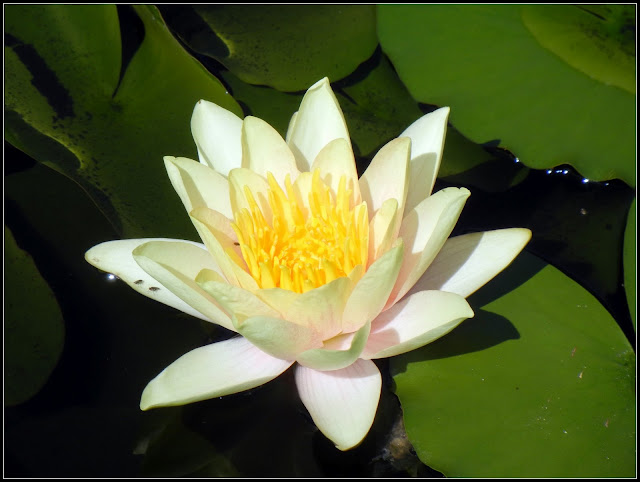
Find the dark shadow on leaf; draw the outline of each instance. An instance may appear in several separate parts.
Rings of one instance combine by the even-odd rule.
[[[31,83],[46,100],[50,107],[55,113],[54,120],[60,120],[75,116],[73,99],[68,90],[60,80],[56,71],[51,67],[34,46],[15,37],[8,33],[5,33],[5,46],[11,48],[31,75]]]
[[[185,43],[193,50],[203,55],[213,58],[226,58],[230,56],[230,51],[226,44],[211,27],[196,6],[191,5],[187,6],[181,5],[159,5],[158,7],[165,21],[170,29]],[[217,7],[205,6],[204,9],[211,8],[215,9]]]
[[[373,70],[379,65],[382,59],[382,50],[379,44],[372,55],[358,66],[351,74],[337,81],[333,82],[333,87],[334,91],[338,91],[354,103],[356,103],[343,89],[354,85],[360,82],[370,75]]]
[[[392,371],[394,375],[405,371],[407,363],[457,356],[490,348],[508,340],[519,339],[520,335],[515,326],[507,319],[502,316],[480,309],[488,304],[522,285],[547,265],[544,261],[528,253],[524,250],[511,265],[486,285],[467,299],[469,303],[475,312],[475,317],[465,321],[450,333],[422,348],[393,359]]]
[[[520,339],[520,335],[515,326],[507,319],[499,315],[481,310],[476,310],[475,317],[465,321],[450,333],[428,345],[405,355],[394,358],[392,365],[392,375],[405,372],[408,363],[419,362],[436,359],[458,356],[490,348],[508,340]]]
[[[115,98],[130,63],[136,53],[144,41],[145,35],[144,23],[131,6],[123,5],[118,5],[117,10],[120,26],[122,56],[121,54],[121,65],[118,83],[112,95],[112,99]]]
[[[511,265],[475,293],[468,298],[469,305],[476,310],[503,296],[513,290],[522,285],[547,266],[547,263],[535,256],[525,250],[518,255]]]

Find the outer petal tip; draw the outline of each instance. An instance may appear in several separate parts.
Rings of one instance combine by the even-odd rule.
[[[318,88],[324,86],[330,86],[330,82],[328,78],[329,77],[324,77],[307,89],[307,91],[310,91]]]
[[[359,445],[368,433],[374,421],[380,396],[382,382],[380,373],[375,364],[369,360],[360,360],[342,370],[321,372],[298,366],[295,375],[298,392],[303,403],[321,432],[334,443],[339,450],[346,451]]]

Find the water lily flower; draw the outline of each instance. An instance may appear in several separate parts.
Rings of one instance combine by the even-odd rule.
[[[165,156],[166,170],[203,243],[170,239],[135,239],[111,241],[93,247],[85,254],[88,263],[118,276],[138,292],[184,312],[219,325],[240,335],[189,351],[166,368],[147,385],[141,397],[141,409],[180,405],[239,392],[267,383],[295,364],[295,381],[301,399],[319,429],[343,451],[361,443],[373,423],[381,391],[381,374],[373,360],[405,353],[445,335],[474,313],[465,299],[507,266],[530,239],[530,230],[514,228],[449,237],[470,192],[463,188],[447,188],[431,194],[442,156],[449,108],[441,108],[420,118],[403,133],[380,149],[362,176],[358,178],[349,133],[339,104],[326,78],[309,88],[291,120],[285,141],[267,122],[252,116],[241,118],[210,102],[198,101],[190,124],[200,160]]]

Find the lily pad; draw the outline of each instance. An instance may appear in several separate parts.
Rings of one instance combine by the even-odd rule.
[[[468,138],[478,143],[498,140],[527,166],[540,169],[569,163],[591,181],[618,178],[635,187],[635,92],[628,91],[635,61],[634,36],[625,34],[627,30],[635,31],[633,5],[598,10],[596,14],[581,6],[463,5],[384,5],[378,7],[378,33],[381,45],[412,95],[417,101],[451,107],[450,121]]]
[[[367,62],[372,65],[352,81],[346,79],[335,86],[340,104],[344,112],[348,127],[357,147],[357,154],[364,157],[372,157],[385,144],[400,134],[412,123],[423,115],[418,105],[412,98],[405,87],[395,73],[387,57],[378,52]]]
[[[5,344],[4,363],[4,386],[5,406],[17,405],[26,401],[36,394],[46,382],[58,362],[64,343],[64,320],[57,301],[47,282],[43,279],[31,256],[18,246],[10,230],[5,226],[4,238],[5,256],[5,301],[4,324]]]
[[[523,21],[539,43],[573,67],[605,84],[619,87],[633,94],[636,94],[635,77],[635,44],[634,9],[623,5],[585,5],[581,6],[535,5],[525,5],[522,12]]]
[[[637,239],[637,219],[636,200],[634,199],[629,211],[624,236],[623,257],[624,281],[624,285],[631,317],[633,324],[635,330],[636,328],[637,293],[636,288],[636,261]]]
[[[156,9],[152,6],[74,5],[10,5],[5,10],[5,136],[11,143],[37,160],[63,173],[81,185],[120,233],[127,237],[157,235],[183,238],[194,232],[180,202],[170,184],[161,158],[165,155],[197,156],[190,132],[190,116],[197,99],[205,98],[239,114],[241,110],[222,85],[182,48],[166,27]],[[123,52],[123,45],[133,44],[132,51]]]
[[[371,5],[195,5],[175,7],[162,7],[162,11],[170,24],[192,49],[217,60],[245,82],[252,84],[267,85],[282,91],[304,91],[319,79],[327,76],[333,81],[341,79],[352,72],[373,53],[377,45],[375,13],[375,7]]]
[[[561,272],[524,251],[507,270],[469,299],[477,315],[443,338],[415,352],[393,359],[392,368],[404,414],[407,433],[422,461],[447,476],[470,477],[626,477],[635,475],[635,353],[617,324],[595,298]]]

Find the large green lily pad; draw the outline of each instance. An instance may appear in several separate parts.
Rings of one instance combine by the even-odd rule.
[[[478,477],[632,477],[635,473],[635,354],[617,324],[592,295],[556,269],[524,251],[512,266],[469,299],[477,315],[445,337],[419,350],[392,360],[397,392],[403,407],[407,432],[420,458],[427,464],[448,476]]]
[[[628,304],[634,328],[636,328],[637,293],[636,286],[636,275],[637,227],[637,219],[636,200],[634,199],[628,214],[624,237],[623,253],[624,285]]]
[[[37,160],[60,171],[80,184],[122,235],[127,237],[150,236],[185,237],[194,232],[175,193],[171,187],[162,160],[163,155],[196,156],[196,149],[190,133],[190,116],[197,99],[206,98],[241,115],[241,110],[222,85],[182,48],[166,27],[156,9],[150,6],[118,7],[111,5],[9,5],[5,11],[5,136],[11,143]],[[143,38],[127,64],[124,60],[121,36],[129,45],[137,35]]]
[[[43,386],[58,362],[64,343],[64,320],[57,301],[47,282],[43,279],[31,256],[19,247],[10,230],[5,225],[4,238],[4,247],[5,263],[4,267],[5,289],[4,333],[5,337],[4,350],[4,397],[6,406],[16,405],[26,401],[36,394]]]
[[[326,76],[335,81],[347,76],[372,54],[378,43],[376,35],[375,7],[370,5],[194,5],[175,7],[161,7],[168,22],[192,49],[200,53],[215,58],[242,80],[250,84],[267,85],[282,91],[298,91],[305,90],[318,80]]]
[[[465,136],[478,143],[498,140],[527,166],[540,169],[567,163],[572,165],[585,177],[592,180],[619,178],[635,186],[635,90],[630,91],[635,81],[635,37],[624,32],[635,31],[633,5],[603,7],[593,12],[580,6],[559,5],[545,6],[503,5],[384,5],[378,7],[378,33],[381,45],[414,98],[425,103],[452,106],[451,121]]]

